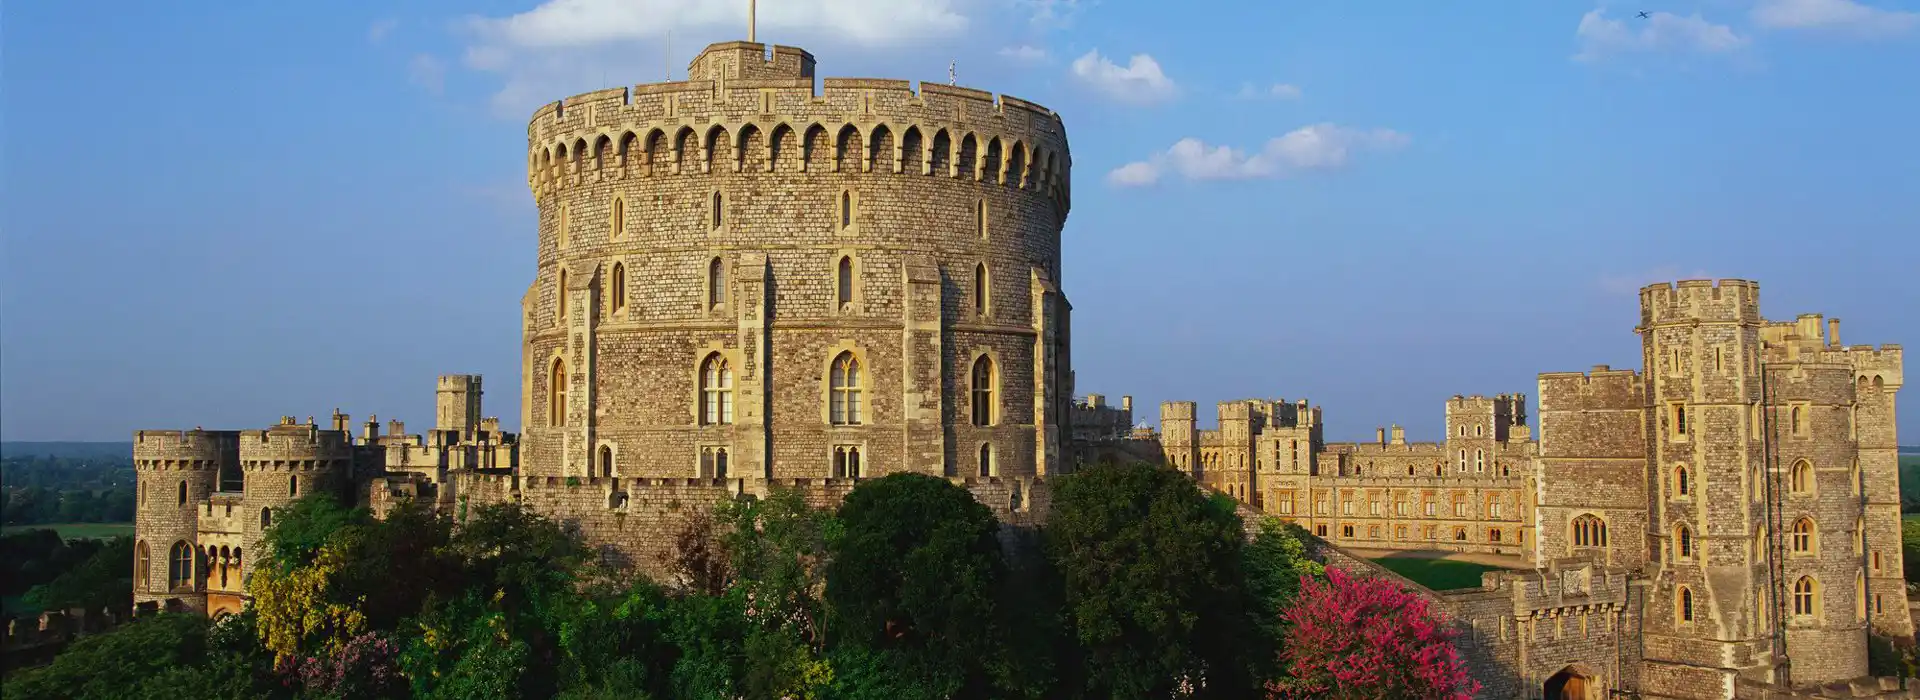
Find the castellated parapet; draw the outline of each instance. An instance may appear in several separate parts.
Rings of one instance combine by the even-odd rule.
[[[202,504],[220,488],[223,472],[233,473],[238,467],[238,432],[194,430],[189,431],[145,430],[135,432],[133,453],[137,482],[135,527],[140,536],[136,544],[134,602],[161,601],[194,592]],[[198,609],[204,609],[204,597],[188,595],[188,602]]]
[[[826,78],[816,94],[810,54],[734,41],[710,46],[689,67],[690,80],[583,94],[540,108],[529,124],[529,183],[539,209],[540,232],[534,282],[524,301],[526,470],[540,475],[780,479],[873,476],[902,470],[949,476],[1037,476],[1061,470],[1072,396],[1066,344],[1069,307],[1060,290],[1060,230],[1068,211],[1068,149],[1059,116],[1032,103],[962,88],[888,80]]]

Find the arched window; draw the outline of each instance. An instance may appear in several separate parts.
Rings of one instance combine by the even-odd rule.
[[[567,289],[568,285],[568,271],[563,265],[557,274],[557,282],[555,299],[556,305],[556,319],[563,325],[568,317]]]
[[[189,489],[187,481],[181,480],[178,485],[178,505],[185,507],[188,502]]]
[[[1796,435],[1801,433],[1803,423],[1802,418],[1802,410],[1800,406],[1793,406],[1790,411],[1790,432]]]
[[[721,259],[717,257],[710,260],[707,276],[708,292],[708,303],[711,309],[721,309],[726,300],[727,284],[723,263]]]
[[[1812,465],[1804,459],[1795,462],[1792,466],[1790,472],[1790,488],[1793,494],[1812,494],[1814,482]]]
[[[1467,469],[1467,454],[1466,450],[1462,449],[1458,451],[1458,470],[1464,473]]]
[[[1690,529],[1684,524],[1678,524],[1675,528],[1675,551],[1678,558],[1683,559],[1690,559],[1693,555],[1693,543]]]
[[[829,402],[830,422],[837,425],[859,425],[862,421],[861,390],[861,365],[851,351],[845,351],[834,359],[830,375]]]
[[[1679,497],[1685,497],[1690,495],[1691,487],[1688,469],[1684,466],[1677,466],[1674,472],[1674,485],[1675,495]]]
[[[728,448],[720,446],[710,446],[702,448],[700,469],[702,478],[723,479],[728,478]]]
[[[984,443],[980,446],[978,457],[979,476],[984,477],[990,477],[996,475],[991,444]]]
[[[1593,514],[1584,514],[1574,519],[1572,526],[1574,547],[1607,547],[1607,534],[1605,522]]]
[[[1813,554],[1816,542],[1816,530],[1814,522],[1809,518],[1803,517],[1792,524],[1791,537],[1791,551],[1796,554]]]
[[[1457,541],[1467,541],[1467,534],[1464,527],[1455,527],[1454,538]]]
[[[989,312],[989,272],[987,267],[983,262],[976,265],[974,284],[974,303],[976,314],[985,315]]]
[[[994,392],[996,380],[993,363],[990,357],[984,355],[976,359],[972,371],[972,423],[977,426],[989,426],[995,423],[996,414],[994,400]]]
[[[1484,471],[1484,449],[1476,449],[1474,457],[1474,471],[1479,472]]]
[[[150,551],[146,542],[142,541],[136,543],[135,554],[135,591],[144,591],[148,589],[150,584]]]
[[[175,590],[192,583],[193,577],[194,553],[192,547],[183,541],[178,541],[171,548],[169,559],[168,590]]]
[[[716,191],[711,196],[710,226],[715,229],[721,228],[723,221],[723,198],[722,194]]]
[[[1691,623],[1694,619],[1694,603],[1692,591],[1684,585],[1678,588],[1676,597],[1677,617],[1681,623]]]
[[[862,476],[860,447],[847,445],[835,447],[833,478],[856,478]]]
[[[610,446],[602,445],[599,451],[599,464],[600,470],[603,476],[614,476],[614,455]]]
[[[1793,589],[1793,614],[1797,616],[1816,616],[1818,587],[1817,582],[1810,576],[1804,576],[1795,582]]]
[[[271,508],[262,508],[260,516],[260,528],[264,531],[271,527],[272,523],[272,513]]]
[[[853,204],[850,192],[842,191],[840,199],[840,227],[844,229],[851,226],[853,213]]]
[[[975,222],[978,233],[983,239],[988,236],[987,202],[983,199],[977,202],[975,213]]]
[[[616,197],[613,202],[610,226],[610,237],[617,240],[622,237],[625,227],[625,206],[623,198]]]
[[[612,269],[611,282],[612,291],[611,298],[611,307],[616,312],[623,310],[626,303],[626,281],[623,263],[615,263]]]
[[[836,270],[836,300],[838,308],[842,310],[850,310],[854,294],[854,276],[853,263],[850,256],[844,256],[839,259]]]
[[[733,410],[731,389],[732,379],[730,367],[726,359],[718,353],[713,353],[703,362],[701,370],[701,424],[706,425],[727,425],[733,422]]]
[[[568,383],[569,379],[566,365],[562,359],[556,358],[551,366],[549,377],[549,403],[547,420],[549,427],[562,427],[566,425]]]

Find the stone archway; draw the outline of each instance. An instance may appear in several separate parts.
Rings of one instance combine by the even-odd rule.
[[[1600,697],[1600,685],[1595,677],[1582,666],[1573,665],[1562,669],[1545,681],[1541,698],[1545,700],[1592,700]]]

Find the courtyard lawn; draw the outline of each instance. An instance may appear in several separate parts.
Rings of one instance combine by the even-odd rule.
[[[2,529],[5,535],[36,529],[53,529],[64,539],[107,539],[119,536],[133,536],[134,527],[132,523],[68,523],[64,524],[16,525],[6,526]]]
[[[1427,558],[1405,557],[1381,557],[1372,561],[1432,590],[1438,591],[1480,587],[1481,583],[1481,574],[1487,571],[1502,570],[1502,567],[1459,561]]]

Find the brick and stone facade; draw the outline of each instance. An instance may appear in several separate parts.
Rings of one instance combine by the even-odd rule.
[[[1486,697],[1810,698],[1814,687],[1865,675],[1867,633],[1912,637],[1902,581],[1894,395],[1903,382],[1901,348],[1841,345],[1837,319],[1763,320],[1756,283],[1731,280],[1652,285],[1641,292],[1642,369],[1539,374],[1537,433],[1522,394],[1449,398],[1443,440],[1411,443],[1397,425],[1365,443],[1327,443],[1321,410],[1304,400],[1236,400],[1215,406],[1216,429],[1202,429],[1194,402],[1162,403],[1160,429],[1132,428],[1132,402],[1072,401],[1070,310],[1060,284],[1061,229],[1070,205],[1070,158],[1061,118],[1034,103],[947,85],[816,77],[810,53],[737,41],[707,47],[682,81],[587,93],[540,108],[528,128],[528,181],[540,215],[530,286],[522,300],[521,434],[484,415],[478,375],[439,378],[434,429],[419,435],[334,412],[326,426],[289,417],[263,431],[137,431],[136,601],[227,614],[245,605],[244,583],[277,509],[314,490],[331,490],[378,513],[409,497],[458,513],[480,504],[519,501],[574,527],[611,560],[657,575],[674,534],[722,499],[788,488],[829,507],[863,479],[900,471],[942,476],[966,488],[1010,525],[1037,525],[1047,512],[1048,482],[1082,462],[1157,459],[1240,501],[1247,515],[1269,514],[1307,527],[1313,552],[1332,565],[1401,581],[1451,617]],[[1429,592],[1347,548],[1457,551],[1510,558],[1519,569],[1488,574],[1476,590]]]

